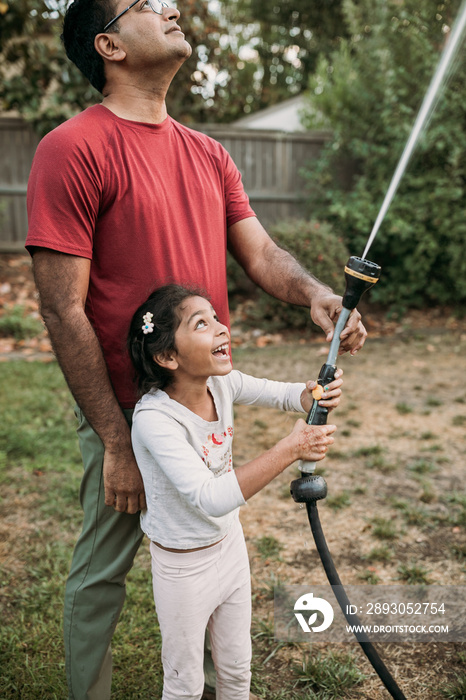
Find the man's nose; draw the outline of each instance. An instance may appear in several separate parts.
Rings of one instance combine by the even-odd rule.
[[[177,8],[171,7],[164,7],[163,10],[163,15],[164,19],[171,20],[177,20],[180,16],[180,12]]]

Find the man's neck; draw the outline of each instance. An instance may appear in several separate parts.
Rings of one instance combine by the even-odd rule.
[[[166,119],[167,115],[166,103],[164,98],[160,99],[151,95],[138,93],[133,90],[129,90],[123,94],[119,93],[112,93],[104,97],[102,104],[120,118],[141,122],[156,124],[162,123]]]

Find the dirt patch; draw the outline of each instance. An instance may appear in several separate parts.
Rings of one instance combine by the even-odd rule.
[[[417,575],[436,585],[465,585],[466,536],[465,531],[465,476],[464,463],[466,411],[466,388],[462,379],[466,366],[466,336],[461,328],[450,331],[419,328],[415,330],[368,340],[363,351],[354,358],[343,356],[338,363],[344,368],[344,397],[339,410],[330,418],[339,426],[335,444],[322,464],[330,494],[318,507],[323,528],[343,584],[370,583],[408,585],[406,577]],[[248,542],[255,590],[264,590],[273,583],[321,585],[327,581],[312,539],[305,510],[288,496],[289,482],[298,475],[293,467],[251,500],[241,516]],[[465,645],[435,644],[379,645],[379,652],[409,698],[442,698],[439,686],[461,668]],[[269,347],[260,351],[238,351],[235,356],[236,367],[247,372],[274,378],[295,380],[315,377],[322,362],[321,346],[288,345],[284,347]],[[295,417],[276,412],[236,407],[237,462],[247,460],[291,430]],[[372,678],[350,696],[374,700],[389,697],[357,646],[358,666]],[[291,674],[289,662],[303,653],[282,649],[276,655],[274,673]],[[282,546],[279,557],[264,559],[260,552],[260,537],[274,537]],[[260,619],[274,611],[271,603],[259,595],[254,602],[256,618]],[[383,549],[379,559],[373,551]]]

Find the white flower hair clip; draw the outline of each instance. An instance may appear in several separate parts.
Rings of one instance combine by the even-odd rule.
[[[151,322],[153,317],[153,315],[151,312],[147,312],[143,317],[144,325],[143,323],[142,330],[144,334],[152,333],[154,328],[154,324]]]

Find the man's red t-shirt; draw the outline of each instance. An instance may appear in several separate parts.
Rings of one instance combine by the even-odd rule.
[[[220,319],[228,324],[228,305],[226,271],[226,247],[227,227],[254,214],[242,185],[240,174],[226,150],[217,142],[203,134],[184,127],[169,117],[163,123],[155,125],[121,119],[100,104],[86,110],[49,133],[40,143],[34,159],[28,186],[29,229],[25,246],[31,253],[37,246],[91,259],[90,283],[86,304],[86,312],[100,342],[115,392],[122,408],[133,408],[136,398],[132,369],[126,350],[126,338],[132,314],[156,287],[169,283],[194,284],[206,290]]]

